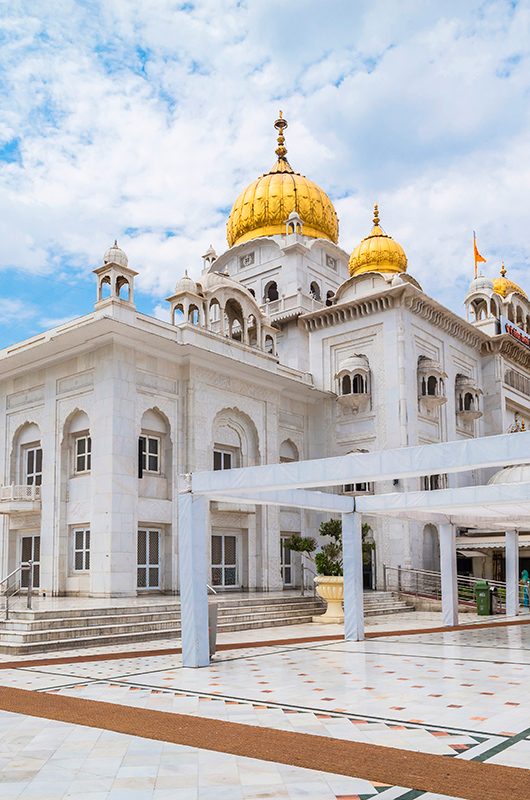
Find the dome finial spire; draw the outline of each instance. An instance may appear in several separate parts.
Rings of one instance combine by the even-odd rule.
[[[280,109],[278,118],[274,124],[275,129],[279,132],[277,138],[278,146],[275,151],[279,159],[285,159],[287,152],[285,145],[284,131],[288,126],[287,121],[283,117],[283,113]]]
[[[503,261],[502,263],[501,269],[500,271],[500,275],[503,277],[505,277],[506,273],[507,272]]]
[[[374,205],[373,215],[374,214],[373,218],[373,222],[374,226],[379,226],[380,221],[378,205],[376,202]]]

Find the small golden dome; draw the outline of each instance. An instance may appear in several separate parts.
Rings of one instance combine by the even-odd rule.
[[[349,264],[349,271],[351,276],[358,275],[369,272],[394,273],[401,273],[406,271],[407,265],[407,257],[403,249],[399,244],[383,231],[379,224],[380,220],[379,216],[378,205],[374,204],[374,210],[373,227],[371,233],[355,248],[350,257]]]
[[[493,281],[493,291],[497,294],[504,298],[513,292],[517,292],[527,299],[528,299],[526,292],[514,282],[505,277],[507,272],[503,262],[500,272],[500,277],[495,278]]]
[[[258,237],[286,233],[287,219],[292,212],[297,212],[303,222],[302,231],[303,235],[315,238],[323,238],[338,243],[338,218],[332,202],[324,191],[313,182],[300,174],[294,172],[287,159],[283,133],[288,124],[281,112],[274,125],[278,132],[277,162],[270,171],[252,182],[236,199],[227,222],[227,239],[230,247]]]

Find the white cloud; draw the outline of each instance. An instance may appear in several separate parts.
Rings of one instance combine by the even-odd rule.
[[[527,159],[530,125],[526,100],[529,90],[530,6],[495,0],[471,3],[376,0],[372,2],[281,0],[243,5],[233,0],[204,0],[181,12],[172,0],[110,0],[94,3],[26,1],[5,14],[0,29],[7,41],[0,53],[0,66],[9,90],[4,97],[0,144],[18,136],[22,163],[0,164],[3,192],[0,201],[0,267],[54,274],[71,270],[72,279],[99,264],[103,252],[116,235],[140,274],[139,288],[162,299],[186,267],[195,277],[201,269],[201,254],[211,241],[222,251],[226,213],[241,188],[274,162],[273,120],[281,106],[290,122],[287,141],[292,164],[331,192],[341,219],[342,245],[348,250],[369,230],[372,202],[379,200],[384,226],[405,245],[412,271],[428,290],[458,308],[470,273],[470,233],[476,227],[490,269],[503,254],[516,279],[524,284],[530,246],[526,236],[530,191]]]

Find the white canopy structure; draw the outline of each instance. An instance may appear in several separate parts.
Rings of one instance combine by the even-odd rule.
[[[456,559],[456,527],[487,527],[504,531],[506,546],[507,616],[518,614],[518,529],[530,527],[530,483],[495,483],[491,485],[373,495],[354,498],[313,490],[348,483],[371,482],[523,464],[530,463],[530,438],[526,432],[368,453],[352,453],[338,457],[192,474],[183,480],[179,498],[179,533],[183,664],[192,668],[209,664],[208,636],[206,523],[209,499],[255,505],[273,504],[325,511],[342,514],[345,630],[345,640],[360,640],[364,638],[362,567],[362,515],[387,516],[435,522],[439,525],[440,542],[443,621],[445,625],[458,625],[458,605]]]

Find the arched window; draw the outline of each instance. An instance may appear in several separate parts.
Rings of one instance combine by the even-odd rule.
[[[271,335],[266,335],[265,340],[265,352],[269,354],[274,354],[274,341]]]
[[[295,462],[299,460],[299,454],[298,449],[294,443],[289,439],[288,439],[281,443],[280,450],[280,463],[286,463]]]
[[[366,393],[366,385],[365,378],[362,374],[358,373],[353,375],[352,380],[352,394],[362,394]]]
[[[194,325],[198,325],[200,322],[200,316],[198,307],[195,305],[190,305],[188,312],[188,322]]]
[[[279,299],[279,294],[277,284],[275,281],[270,281],[265,285],[264,296],[264,301],[268,301],[272,302]]]
[[[111,280],[109,275],[105,275],[101,280],[99,287],[98,300],[106,299],[110,297],[112,292],[111,287]]]
[[[470,392],[466,392],[464,396],[464,410],[469,411],[469,410],[473,410],[474,406],[474,400],[473,396]]]
[[[328,290],[326,294],[326,306],[331,306],[334,295],[334,293],[332,290]]]
[[[181,324],[185,321],[184,314],[184,309],[183,304],[179,303],[174,307],[173,314],[173,324],[177,325]]]
[[[320,288],[317,282],[313,281],[310,285],[310,295],[313,299],[318,300],[322,299],[321,298],[321,293]]]
[[[430,375],[427,380],[427,395],[431,396],[435,396],[437,393],[437,388],[438,384],[436,376]]]
[[[118,276],[116,280],[116,293],[118,297],[127,301],[130,299],[130,285],[128,280],[123,276]]]
[[[14,437],[13,446],[12,477],[12,483],[33,486],[41,486],[43,477],[43,455],[40,430],[37,424],[28,422],[19,429]]]
[[[220,311],[220,306],[219,302],[216,298],[212,298],[209,305],[209,322],[210,324],[214,323],[219,322],[221,316]]]
[[[346,395],[351,393],[352,389],[351,378],[349,374],[347,374],[342,377],[341,382],[341,394]]]
[[[427,571],[440,571],[440,554],[438,530],[433,524],[426,524],[423,530],[422,554],[423,558],[422,568]]]
[[[228,328],[228,334],[230,338],[238,341],[242,341],[243,335],[243,329],[244,325],[243,320],[243,313],[241,305],[237,300],[231,298],[226,302],[225,309],[225,313],[227,318]]]
[[[141,431],[138,442],[138,477],[151,476],[160,476],[169,478],[171,471],[171,450],[170,429],[168,420],[158,409],[153,408],[144,412],[141,422]]]

